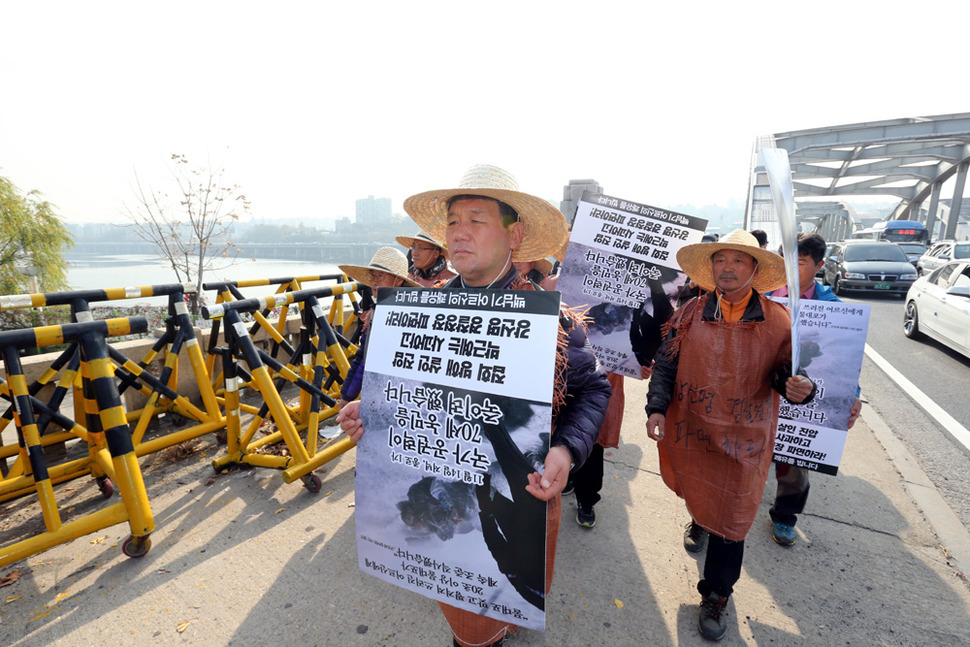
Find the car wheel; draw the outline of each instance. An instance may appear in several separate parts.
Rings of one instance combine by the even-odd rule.
[[[903,324],[904,334],[911,339],[917,339],[922,336],[919,330],[918,315],[918,310],[915,301],[909,301],[906,305],[904,313]]]
[[[841,281],[838,275],[836,275],[833,281],[832,286],[832,290],[835,295],[841,295],[842,293]]]

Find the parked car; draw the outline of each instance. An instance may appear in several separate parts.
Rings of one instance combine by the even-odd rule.
[[[897,243],[907,255],[911,264],[916,267],[919,260],[928,250],[928,246],[926,244],[919,242],[897,242]]]
[[[918,261],[917,266],[919,274],[927,274],[953,260],[957,260],[970,259],[970,242],[963,241],[959,242],[952,240],[946,240],[935,243]]]
[[[970,357],[970,261],[952,261],[918,279],[907,293],[903,322],[903,329],[906,336],[914,340],[924,334]]]
[[[856,239],[839,243],[825,262],[824,271],[824,282],[832,287],[837,295],[849,290],[872,291],[892,293],[903,297],[917,278],[916,270],[898,244],[887,241]]]

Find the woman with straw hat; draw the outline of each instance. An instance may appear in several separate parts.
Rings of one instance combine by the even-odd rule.
[[[656,356],[648,393],[647,435],[657,441],[663,482],[684,500],[691,518],[683,539],[687,552],[698,552],[708,545],[702,577],[697,586],[702,599],[697,628],[705,639],[720,640],[726,631],[725,607],[741,572],[745,537],[756,515],[771,463],[780,396],[797,405],[812,400],[816,387],[805,375],[792,376],[791,320],[788,309],[762,295],[787,283],[783,257],[761,248],[753,235],[738,229],[715,242],[688,245],[680,249],[676,259],[688,277],[710,293],[693,299],[675,312],[668,325],[667,334]]]
[[[385,246],[378,249],[367,266],[353,265],[338,265],[340,270],[354,280],[373,290],[375,295],[381,287],[420,287],[408,275],[406,258],[402,252],[390,246]],[[359,396],[363,377],[366,346],[366,335],[374,304],[373,300],[368,299],[370,306],[360,314],[360,324],[363,328],[359,343],[359,349],[353,358],[342,386],[337,405],[338,410],[350,401],[354,400]]]
[[[411,279],[424,287],[435,287],[442,282],[457,275],[449,269],[444,246],[435,240],[424,231],[421,231],[413,237],[403,236],[396,237],[396,241],[409,250],[410,265],[408,274]]]
[[[435,240],[445,240],[452,265],[458,274],[442,287],[469,290],[494,289],[535,289],[531,284],[522,280],[512,262],[544,258],[559,250],[566,235],[566,223],[561,213],[548,202],[520,191],[512,175],[494,166],[481,165],[471,168],[456,188],[425,192],[408,198],[403,205],[411,218]],[[556,355],[556,379],[553,385],[553,429],[543,471],[527,473],[526,485],[511,492],[511,497],[497,491],[479,492],[481,524],[493,530],[483,537],[494,556],[491,540],[500,539],[514,551],[514,538],[521,534],[524,516],[517,513],[529,498],[545,504],[545,522],[537,533],[545,532],[545,569],[539,569],[538,585],[530,580],[530,588],[543,602],[552,582],[557,535],[561,513],[561,492],[571,468],[582,464],[590,453],[610,396],[609,383],[587,344],[581,320],[566,308],[560,312],[559,344]],[[462,647],[499,647],[513,627],[510,623],[438,601],[452,630],[453,644]],[[356,442],[364,432],[358,402],[344,406],[337,418],[343,430]],[[514,585],[514,577],[522,573],[508,572],[497,559],[498,567]]]

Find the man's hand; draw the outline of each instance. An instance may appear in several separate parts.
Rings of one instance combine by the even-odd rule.
[[[341,428],[350,438],[356,444],[364,432],[362,422],[359,417],[360,401],[353,401],[341,408],[336,418]]]
[[[785,384],[786,390],[786,398],[791,402],[795,404],[799,404],[805,401],[811,393],[813,388],[813,383],[806,377],[799,375],[788,378]]]
[[[656,441],[660,441],[664,437],[665,415],[660,413],[654,413],[649,416],[646,425],[648,437]]]
[[[653,371],[654,361],[651,361],[649,365],[641,365],[640,370],[641,378],[645,380],[650,378]]]
[[[857,396],[850,410],[850,415],[848,421],[848,429],[851,429],[856,421],[859,417],[861,412],[861,401]]]
[[[572,460],[569,450],[562,446],[552,446],[549,451],[544,463],[544,471],[541,476],[537,471],[529,475],[529,483],[525,490],[538,499],[545,501],[552,499],[563,490],[567,482]]]

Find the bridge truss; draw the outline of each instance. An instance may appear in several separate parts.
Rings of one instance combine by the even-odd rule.
[[[852,209],[842,201],[820,202],[803,198],[861,196],[894,196],[900,200],[886,220],[907,219],[922,221],[932,231],[942,219],[944,223],[942,238],[955,238],[970,162],[970,112],[944,115],[896,119],[780,133],[758,137],[753,148],[748,200],[744,223],[747,229],[766,228],[761,225],[775,219],[766,175],[758,166],[758,153],[764,146],[787,149],[791,166],[797,221],[811,225],[827,239],[836,240],[847,237],[859,223]],[[952,198],[945,218],[941,218],[941,188],[954,177]],[[928,197],[928,208],[922,208]]]

